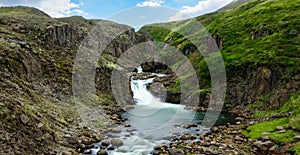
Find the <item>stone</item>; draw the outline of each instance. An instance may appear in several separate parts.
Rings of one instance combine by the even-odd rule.
[[[169,155],[184,155],[184,152],[182,150],[175,148],[170,148],[168,151]]]
[[[278,133],[285,133],[287,131],[285,130],[282,130],[278,131]]]
[[[155,146],[154,145],[154,150],[164,150],[162,149],[168,147],[164,144],[159,144]]]
[[[203,143],[203,146],[209,147],[211,144],[211,143],[207,141]]]
[[[241,117],[236,117],[235,120],[238,121],[244,121],[245,119]]]
[[[237,135],[238,136],[235,136],[234,140],[239,141],[244,141],[244,139]]]
[[[85,139],[84,140],[83,138],[82,143],[86,145],[90,145],[94,143],[94,141],[92,139],[88,138]]]
[[[284,130],[284,127],[282,126],[277,126],[275,130],[277,131]]]
[[[187,129],[192,128],[187,124],[186,124],[182,126],[182,128]]]
[[[111,132],[114,133],[120,133],[121,131],[122,130],[118,128],[115,128],[111,129]]]
[[[270,153],[275,154],[286,154],[286,149],[284,149],[284,148],[277,145],[273,145],[275,146],[272,146],[269,150]]]
[[[227,148],[227,145],[222,143],[221,145],[220,143],[220,148]]]
[[[298,135],[294,137],[294,140],[298,142],[299,140],[300,142],[300,135]]]
[[[184,135],[183,135],[179,138],[182,140],[189,140],[190,138],[190,136],[186,134]]]
[[[97,153],[97,155],[108,155],[108,153],[104,150],[99,150]]]
[[[249,124],[250,125],[252,125],[256,123],[254,121],[250,121]]]
[[[267,135],[271,133],[268,131],[264,132],[263,131],[262,135]]]
[[[64,155],[72,155],[72,153],[68,151],[65,151],[61,154]]]
[[[110,144],[109,140],[105,139],[101,141],[101,146],[109,146]]]
[[[124,144],[122,140],[117,138],[113,138],[111,141],[111,143],[113,146],[117,146],[118,147],[123,145]]]
[[[78,140],[78,137],[74,137],[76,136],[67,138],[66,139],[69,144],[77,144]]]
[[[129,124],[124,124],[124,127],[131,127],[131,125]]]
[[[24,114],[23,113],[20,117],[20,119],[23,124],[27,124],[28,123],[30,119]]]
[[[212,131],[215,132],[217,132],[219,130],[218,127],[212,127]]]
[[[268,141],[270,139],[269,136],[261,136],[259,139],[263,141]]]
[[[270,141],[263,142],[261,141],[256,141],[254,144],[257,148],[263,151],[266,151],[270,149],[268,148],[272,148],[270,147],[274,146],[274,143]]]
[[[114,150],[114,146],[111,146],[106,149],[108,150]]]
[[[217,152],[209,148],[207,148],[204,153],[207,154],[217,154]]]

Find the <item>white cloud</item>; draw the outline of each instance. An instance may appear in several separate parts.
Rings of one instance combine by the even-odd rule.
[[[33,2],[30,0],[13,0],[15,1],[7,0],[3,0],[3,2],[1,2],[0,6],[14,6],[21,5],[34,7],[39,9],[50,15],[52,17],[56,17],[56,18],[68,16],[74,13],[87,16],[88,14],[81,10],[80,11],[80,6],[84,5],[82,4],[84,3],[77,4],[70,1],[72,0],[36,0]]]
[[[75,12],[71,9],[76,9],[80,8],[80,5],[78,4],[73,3],[69,0],[41,0],[39,8],[43,11],[44,11],[50,15],[50,16],[55,17],[62,17],[70,15],[73,12]]]
[[[146,1],[138,3],[137,4],[136,6],[139,7],[157,7],[161,6],[164,2],[164,0],[150,0]]]
[[[82,10],[76,9],[72,11],[75,11],[73,12],[83,15],[87,16],[90,15],[86,12]]]
[[[201,0],[196,4],[198,5],[192,6],[183,6],[181,10],[176,14],[174,16],[170,17],[169,21],[174,21],[181,20],[192,17],[201,15],[203,14],[212,12],[217,10],[228,4],[234,0]]]

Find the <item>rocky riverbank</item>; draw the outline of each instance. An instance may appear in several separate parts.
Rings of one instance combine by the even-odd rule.
[[[279,144],[271,140],[267,133],[263,136],[257,139],[252,139],[245,137],[243,133],[247,131],[247,127],[254,124],[272,119],[288,117],[289,113],[282,115],[275,115],[266,119],[256,119],[237,117],[236,119],[236,123],[232,124],[228,123],[224,125],[215,126],[203,132],[200,125],[191,123],[185,124],[179,124],[173,127],[176,128],[182,128],[182,130],[191,129],[198,131],[197,133],[189,133],[187,132],[183,134],[174,133],[173,136],[162,138],[170,142],[167,143],[159,144],[153,147],[152,154],[158,155],[161,154],[177,155],[192,154],[206,154],[210,155],[225,154],[239,155],[246,154],[244,155],[253,154],[270,154],[274,155],[289,154],[295,154],[288,150],[288,146],[281,144]],[[112,114],[110,117],[115,125],[96,131],[103,134],[100,138],[88,132],[88,128],[77,137],[66,137],[67,147],[77,149],[70,149],[73,151],[63,152],[66,154],[92,154],[92,148],[96,148],[99,155],[103,154],[104,155],[109,151],[113,150],[123,145],[123,140],[138,134],[126,119],[116,114]],[[287,132],[284,127],[279,126],[275,129],[279,132]],[[299,136],[294,136],[294,143],[300,141]],[[101,142],[97,145],[93,145],[98,142]]]
[[[170,145],[161,145],[154,147],[155,151],[154,150],[153,154],[168,154],[172,155],[197,154],[207,154],[211,155],[224,154],[238,155],[259,154],[279,154],[277,155],[286,154],[292,154],[294,153],[287,150],[287,146],[283,145],[277,144],[270,139],[267,135],[260,138],[256,140],[247,138],[242,133],[246,131],[247,125],[253,121],[252,119],[246,119],[238,118],[238,120],[242,120],[242,122],[237,122],[237,124],[230,124],[219,126],[214,126],[209,133],[201,135],[199,139],[195,139],[195,135],[191,134],[186,134],[178,138],[172,139]],[[295,136],[295,142],[300,140]],[[283,129],[281,129],[281,132],[284,132]]]

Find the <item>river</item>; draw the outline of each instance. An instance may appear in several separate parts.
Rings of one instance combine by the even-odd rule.
[[[199,135],[211,130],[201,126],[201,122],[205,114],[204,112],[197,112],[184,109],[185,105],[167,103],[152,95],[147,88],[147,84],[153,83],[154,78],[143,80],[131,78],[131,89],[133,93],[133,97],[136,104],[134,108],[121,114],[121,116],[129,119],[124,123],[132,125],[130,128],[126,128],[122,125],[119,126],[122,132],[120,133],[109,135],[112,137],[117,137],[123,140],[124,145],[113,150],[107,150],[108,155],[148,155],[153,151],[153,147],[159,144],[164,144],[168,145],[170,138],[182,135],[186,133],[190,133],[195,134],[199,139]],[[234,119],[233,115],[221,114],[216,124],[224,124],[228,122],[232,122]],[[183,128],[182,124],[192,123],[197,125],[190,128]],[[141,67],[137,68],[138,73],[142,73]],[[94,149],[93,154],[97,153],[98,149]],[[94,145],[100,148],[101,144],[101,143]],[[154,74],[157,76],[165,76],[162,74]]]

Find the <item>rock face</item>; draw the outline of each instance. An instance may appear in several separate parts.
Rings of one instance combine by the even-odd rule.
[[[43,42],[60,46],[75,46],[75,45],[80,43],[80,41],[83,36],[83,32],[75,27],[73,27],[69,24],[62,24],[64,25],[54,26],[50,26],[46,28],[47,33],[46,34],[41,36]]]
[[[234,2],[220,10],[228,10],[228,12],[214,13],[196,18],[199,22],[204,23],[204,27],[208,28],[209,34],[204,34],[190,30],[189,27],[193,27],[192,20],[188,20],[175,26],[171,23],[164,23],[162,27],[168,27],[171,32],[159,28],[160,24],[147,25],[140,30],[141,32],[145,31],[149,31],[157,41],[162,41],[165,43],[173,46],[179,50],[189,59],[197,73],[199,81],[200,89],[211,89],[211,78],[209,73],[209,68],[203,58],[203,50],[208,55],[213,57],[213,52],[221,49],[226,70],[227,84],[225,109],[230,110],[234,107],[236,113],[241,113],[241,111],[250,105],[254,107],[251,112],[256,110],[277,109],[288,99],[290,95],[295,94],[299,88],[300,78],[299,69],[299,56],[293,51],[298,51],[296,42],[299,42],[299,31],[294,28],[279,28],[278,24],[280,19],[267,22],[260,22],[259,19],[264,20],[267,16],[271,18],[271,14],[276,12],[282,19],[287,14],[285,9],[281,8],[275,9],[270,7],[256,16],[248,16],[257,13],[251,9],[263,7],[262,2],[253,3],[249,0],[239,0]],[[177,94],[168,99],[178,102],[179,99],[174,96],[180,96],[179,83],[173,83],[165,87],[172,94]],[[188,35],[193,36],[202,36],[192,41],[196,41],[201,49],[203,45],[205,50],[199,49],[198,52],[187,37]],[[207,95],[202,95],[201,99],[200,106],[205,106],[211,99],[202,97],[209,96],[212,92],[207,92]],[[242,5],[237,12],[233,13],[231,9]],[[245,22],[241,20],[241,16],[248,20],[249,26]],[[183,31],[187,36],[181,36],[176,33]],[[297,23],[292,18],[286,22]],[[273,6],[285,5],[278,2]],[[222,26],[218,26],[222,20]],[[285,40],[293,40],[291,43]],[[210,20],[215,18],[218,20]],[[164,34],[164,36],[157,35]],[[276,44],[269,44],[271,42]]]
[[[0,84],[1,88],[0,93],[0,114],[1,118],[0,125],[0,137],[5,137],[0,139],[0,154],[61,154],[55,147],[57,144],[72,148],[84,148],[90,145],[97,138],[93,138],[93,141],[76,139],[74,133],[70,134],[64,130],[73,129],[77,132],[82,126],[78,127],[81,123],[78,118],[72,96],[72,74],[74,61],[79,45],[86,35],[89,30],[99,22],[106,26],[107,30],[128,29],[127,31],[120,35],[118,39],[112,41],[103,53],[105,54],[97,65],[95,82],[97,91],[101,99],[99,104],[114,104],[115,102],[112,96],[110,85],[112,66],[120,55],[134,44],[149,38],[150,37],[135,34],[134,29],[128,26],[118,24],[107,21],[92,21],[77,17],[71,17],[59,19],[53,19],[44,13],[34,8],[20,7],[10,7],[8,8],[0,8],[0,73]],[[58,135],[64,135],[66,132],[68,136],[64,138]],[[105,115],[98,118],[104,120]]]
[[[161,73],[167,73],[171,71],[168,71],[168,66],[159,62],[149,61],[151,62],[146,62],[141,65],[143,69],[144,72]]]

